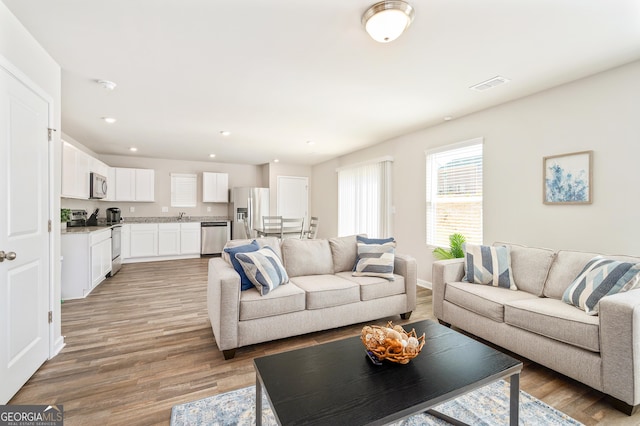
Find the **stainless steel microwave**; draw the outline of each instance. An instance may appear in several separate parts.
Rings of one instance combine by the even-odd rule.
[[[90,174],[90,198],[95,199],[101,199],[107,197],[107,178],[99,174],[92,172]]]

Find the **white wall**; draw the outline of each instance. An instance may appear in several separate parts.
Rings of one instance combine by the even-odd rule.
[[[61,146],[60,142],[61,124],[61,70],[59,66],[50,56],[26,30],[12,13],[0,1],[0,55],[14,67],[19,69],[29,79],[53,100],[53,120],[52,127],[58,130],[54,135],[52,146],[51,196],[52,200],[50,217],[54,225],[53,233],[52,262],[52,290],[53,326],[52,347],[59,349],[62,342],[60,314],[61,314],[60,297],[60,285],[61,277],[59,223],[60,166]]]
[[[391,140],[313,167],[312,208],[322,219],[320,236],[337,235],[337,167],[387,155],[394,156],[393,177],[394,230],[399,252],[408,253],[418,258],[418,279],[431,281],[432,249],[425,244],[425,150],[478,137],[484,137],[484,242],[505,241],[527,245],[554,248],[640,255],[640,226],[637,218],[640,207],[640,187],[638,183],[638,164],[640,156],[640,61],[527,97]],[[542,204],[542,160],[544,156],[574,152],[594,150],[593,185],[593,204],[553,206]],[[508,85],[493,90],[508,90]]]

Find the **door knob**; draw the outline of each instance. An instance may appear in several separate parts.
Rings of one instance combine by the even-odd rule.
[[[11,261],[15,259],[16,258],[16,254],[15,252],[11,252],[5,253],[4,251],[0,251],[0,262],[2,262],[6,259],[9,261]]]

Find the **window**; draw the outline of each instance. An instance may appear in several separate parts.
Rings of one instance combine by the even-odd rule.
[[[197,203],[197,174],[171,173],[171,207],[196,207]]]
[[[374,162],[338,169],[338,235],[343,236],[364,233],[373,238],[383,238],[391,235],[390,214],[391,198],[390,191],[391,167],[392,161],[389,157]]]
[[[428,245],[449,247],[449,236],[454,233],[461,233],[469,243],[482,244],[482,237],[483,149],[483,141],[481,137],[472,140],[426,152],[426,241]]]

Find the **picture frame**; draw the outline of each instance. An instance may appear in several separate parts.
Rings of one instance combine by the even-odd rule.
[[[549,205],[591,204],[592,200],[593,184],[592,180],[593,168],[593,151],[582,151],[558,155],[549,156],[543,157],[543,203]]]

